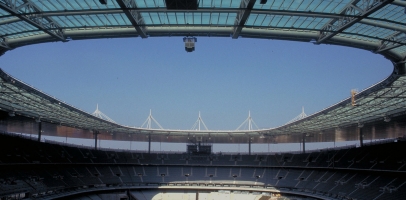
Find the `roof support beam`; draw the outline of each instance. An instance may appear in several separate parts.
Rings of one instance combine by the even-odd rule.
[[[333,37],[339,33],[350,27],[354,24],[360,21],[371,14],[389,3],[393,2],[393,0],[364,0],[359,4],[360,0],[355,0],[349,5],[345,8],[343,10],[340,14],[345,15],[345,16],[338,19],[334,19],[329,21],[321,30],[318,39],[316,43],[319,44]]]
[[[377,22],[372,20],[365,19],[359,22],[361,23],[382,28],[389,29],[397,32],[387,37],[383,40],[382,39],[381,43],[378,48],[373,52],[375,53],[379,53],[392,49],[396,48],[403,45],[402,42],[406,42],[406,36],[403,34],[403,37],[402,34],[403,33],[406,33],[406,28],[398,26],[393,26],[390,24]]]
[[[406,28],[402,26],[397,26],[390,24],[392,23],[382,22],[377,22],[376,20],[364,19],[359,22],[360,23],[365,24],[377,27],[379,27],[392,30],[397,31],[405,32],[406,34]]]
[[[402,0],[394,0],[392,3],[392,4],[400,6],[406,6],[406,1]]]
[[[15,16],[35,27],[44,32],[61,41],[67,41],[64,35],[61,27],[54,21],[51,18],[45,17],[38,13],[42,13],[40,9],[30,2],[26,2],[18,7],[15,5],[16,1],[8,0],[2,0],[0,3],[0,8],[1,8]],[[29,13],[36,13],[38,14],[27,14]]]
[[[389,50],[399,47],[403,45],[402,42],[406,42],[406,38],[405,34],[402,38],[402,32],[395,32],[397,33],[390,35],[392,36],[387,37],[386,40],[382,40],[380,46],[373,52],[378,53],[380,53]]]
[[[232,37],[233,39],[237,39],[242,30],[243,26],[244,27],[246,20],[247,20],[256,1],[257,0],[242,0],[240,5],[240,9],[236,17],[235,24],[234,22],[234,27]]]
[[[138,34],[143,38],[147,38],[146,29],[144,23],[145,25],[145,23],[140,13],[136,10],[137,8],[137,6],[134,0],[117,0],[117,2],[130,21],[137,31]]]
[[[285,10],[270,10],[256,9],[252,9],[251,13],[259,14],[278,15],[290,15],[308,17],[333,18],[339,18],[344,16],[337,13],[310,12],[303,11]],[[82,15],[87,15],[108,14],[112,14],[123,13],[122,9],[113,8],[115,9],[103,9],[81,10],[43,11],[41,14],[43,16],[61,16]],[[216,8],[199,8],[195,11],[205,13],[214,13],[212,12],[221,13],[233,13],[240,12],[245,10],[245,8]],[[138,12],[161,12],[165,13],[184,12],[190,12],[190,10],[180,10],[172,11],[167,9],[163,7],[157,8],[140,8],[128,8],[128,10],[134,10]],[[10,19],[13,21],[9,22],[6,20],[2,21],[1,24],[12,23],[16,19]],[[0,17],[9,17],[12,15],[4,15]]]
[[[6,49],[11,49],[11,48],[8,44],[5,38],[1,38],[0,36],[0,47],[2,47]]]

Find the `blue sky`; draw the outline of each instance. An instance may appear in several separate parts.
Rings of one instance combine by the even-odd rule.
[[[101,111],[120,124],[140,127],[147,117],[151,108],[154,118],[166,129],[190,129],[197,119],[199,110],[208,128],[214,130],[234,130],[248,117],[248,110],[259,128],[268,128],[282,125],[300,114],[303,105],[307,114],[319,111],[348,97],[351,89],[364,89],[385,78],[392,72],[393,65],[382,56],[364,50],[330,45],[314,45],[310,43],[272,40],[240,38],[236,40],[230,38],[198,37],[195,53],[185,53],[182,37],[142,38],[88,40],[40,44],[23,47],[8,52],[1,57],[1,68],[13,76],[51,95],[87,112],[92,113],[98,104]]]

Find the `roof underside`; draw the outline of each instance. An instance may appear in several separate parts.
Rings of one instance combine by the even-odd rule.
[[[60,41],[65,42],[78,39],[127,37],[184,36],[214,36],[234,38],[244,37],[253,38],[278,39],[313,42],[317,44],[331,44],[354,47],[382,54],[397,66],[404,66],[406,55],[406,16],[405,11],[406,1],[394,0],[310,0],[268,1],[264,4],[254,0],[200,0],[197,9],[168,9],[163,0],[108,0],[105,6],[97,0],[0,0],[0,55],[12,49],[31,44]],[[348,99],[304,119],[278,128],[251,132],[255,134],[282,134],[314,131],[372,121],[391,115],[398,115],[406,110],[404,103],[406,78],[395,73],[391,77],[357,95],[357,106],[353,107]],[[93,130],[104,130],[129,133],[162,134],[190,133],[190,130],[181,131],[167,130],[149,130],[126,127],[94,117],[43,93],[1,72],[0,97],[0,108],[7,111],[56,123]],[[247,134],[247,131],[234,131],[233,134]],[[224,131],[226,135],[231,131]]]

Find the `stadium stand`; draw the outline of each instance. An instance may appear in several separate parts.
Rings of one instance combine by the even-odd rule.
[[[73,190],[75,195],[84,191],[115,187],[123,188],[140,187],[173,186],[188,186],[254,188],[274,188],[283,193],[293,192],[311,195],[318,195],[320,199],[396,199],[406,194],[406,180],[404,163],[405,155],[390,153],[406,151],[405,141],[401,138],[394,142],[370,145],[359,148],[351,147],[347,149],[335,149],[297,154],[290,153],[263,155],[213,155],[193,157],[189,155],[153,153],[149,154],[129,151],[114,151],[94,150],[83,147],[66,146],[65,144],[40,142],[32,140],[21,135],[2,133],[0,137],[0,197],[5,199],[18,195],[35,199],[57,198],[69,195]],[[132,192],[133,196],[143,195],[147,199],[151,198],[152,192]],[[184,162],[188,160],[197,162]],[[213,193],[209,195],[219,195]],[[89,196],[85,198],[94,198]]]

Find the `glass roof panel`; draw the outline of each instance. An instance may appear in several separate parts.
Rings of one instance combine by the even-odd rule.
[[[218,13],[196,12],[192,13],[188,12],[187,13],[183,12],[162,12],[158,13],[154,12],[148,13],[150,12],[141,12],[141,16],[142,16],[146,25],[153,25],[176,24],[205,25],[233,25],[237,13]]]
[[[9,13],[8,12],[1,9],[0,10],[0,16],[8,16],[11,14]],[[3,18],[1,18],[0,21],[5,19]]]
[[[99,0],[33,0],[30,2],[33,2],[37,7],[43,11],[48,11],[69,10],[74,10],[93,9],[103,9],[120,8],[116,2],[108,0],[106,5],[100,4]]]
[[[199,7],[202,8],[239,8],[241,3],[241,0],[200,0],[199,3]]]
[[[164,0],[146,0],[148,1],[142,0],[135,0],[136,4],[138,8],[153,8],[162,7],[166,7]]]
[[[397,48],[394,48],[393,50],[402,54],[405,56],[406,56],[406,46],[401,46]]]
[[[178,24],[186,24],[185,19],[185,13],[175,13],[177,20]]]
[[[16,7],[18,7],[24,4],[23,0],[15,0],[11,2],[14,3]],[[0,1],[2,2],[7,2],[4,0]],[[6,4],[8,3],[4,3]]]
[[[246,23],[247,26],[264,26],[292,28],[309,29],[318,29],[326,23],[329,19],[323,18],[303,17],[295,16],[277,15],[257,14],[251,14]]]
[[[373,42],[377,43],[381,41],[378,39],[373,38],[360,35],[351,34],[351,33],[344,32],[336,35],[339,36],[353,39],[366,41]]]
[[[202,17],[201,13],[193,13],[194,24],[202,24]]]
[[[405,7],[404,7],[391,4],[387,5],[383,8],[370,15],[370,17],[374,18],[378,18],[385,19],[402,23],[405,23],[406,20]]]
[[[40,31],[30,31],[28,32],[20,33],[11,35],[6,37],[6,38],[13,39],[27,37],[36,35],[45,34],[44,32]]]
[[[74,28],[72,27],[94,26],[108,26],[127,25],[131,25],[131,24],[128,19],[124,14],[101,14],[97,15],[86,15],[60,16],[52,17],[53,20],[63,27],[67,27]]]
[[[15,34],[21,32],[29,32],[35,30],[37,30],[37,28],[23,21],[18,21],[18,22],[1,25],[0,26],[0,35],[6,35]]]
[[[357,23],[344,31],[348,33],[353,33],[360,34],[373,37],[384,38],[395,33],[395,31],[384,28],[368,25],[360,23]]]
[[[269,1],[268,0],[266,4],[260,4],[260,1],[257,1],[255,5],[254,4],[254,9],[265,9],[278,10],[301,11],[323,12],[328,13],[338,13],[352,0],[289,0],[287,1]]]

